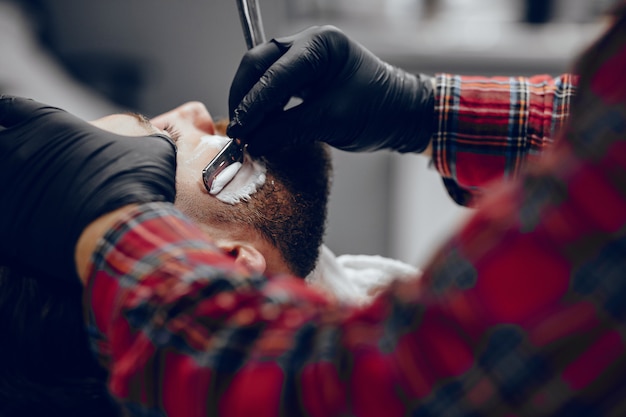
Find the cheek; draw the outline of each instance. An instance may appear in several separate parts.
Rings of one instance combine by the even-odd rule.
[[[187,137],[178,141],[178,157],[177,161],[179,165],[196,171],[199,179],[201,172],[210,161],[217,155],[224,145],[228,142],[228,138],[211,135],[196,135]]]
[[[202,216],[203,198],[208,197],[202,193],[202,190],[198,189],[198,184],[186,175],[180,175],[180,171],[177,174],[175,206],[194,221],[199,221]]]
[[[179,160],[178,162],[176,174],[176,181],[177,193],[194,194],[199,194],[203,191],[198,187],[202,185],[201,180],[201,170],[197,170],[184,163]]]
[[[211,226],[210,221],[213,217],[214,213],[220,210],[216,203],[216,199],[210,196],[203,187],[199,190],[199,184],[188,181],[177,181],[177,193],[175,203],[176,207],[193,221],[198,224]]]
[[[198,152],[194,152],[187,149],[185,144],[180,144],[178,148],[177,159],[177,182],[192,181],[196,181],[200,179],[206,162],[202,156],[202,154]]]

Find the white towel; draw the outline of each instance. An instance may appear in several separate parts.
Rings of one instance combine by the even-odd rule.
[[[339,300],[351,304],[362,305],[367,303],[374,297],[376,290],[385,286],[395,279],[417,279],[422,274],[418,268],[400,261],[375,255],[345,255],[335,256],[329,248],[323,244],[316,269],[306,277],[306,281],[311,285],[327,292]]]

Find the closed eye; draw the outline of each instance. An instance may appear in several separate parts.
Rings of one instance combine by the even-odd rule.
[[[163,130],[168,134],[174,143],[177,143],[181,136],[181,134],[179,130],[173,125],[168,123],[164,126]]]
[[[126,114],[134,117],[149,130],[160,130],[150,122],[150,120],[144,115],[139,113],[133,112],[127,112]],[[181,135],[179,131],[175,128],[176,127],[169,122],[162,130],[166,132],[170,139],[175,143],[180,139]]]

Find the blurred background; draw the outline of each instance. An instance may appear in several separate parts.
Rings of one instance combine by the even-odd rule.
[[[214,117],[227,117],[228,88],[245,48],[235,0],[0,0],[0,92],[21,95],[62,107],[87,120],[128,109],[153,116],[191,100],[202,100]],[[609,0],[259,0],[266,38],[288,35],[312,25],[335,24],[384,60],[411,72],[504,75],[558,74],[567,71],[574,58],[602,31],[602,12],[615,1]],[[336,254],[378,254],[421,266],[470,210],[456,207],[445,191],[440,179],[423,156],[387,153],[353,154],[334,150],[335,177],[331,195],[326,243]]]

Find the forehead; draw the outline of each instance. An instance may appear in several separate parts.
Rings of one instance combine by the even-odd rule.
[[[151,124],[145,117],[139,114],[131,113],[125,114],[115,114],[107,116],[91,122],[94,125],[105,130],[122,135],[133,136],[138,136],[157,133],[158,129]]]

